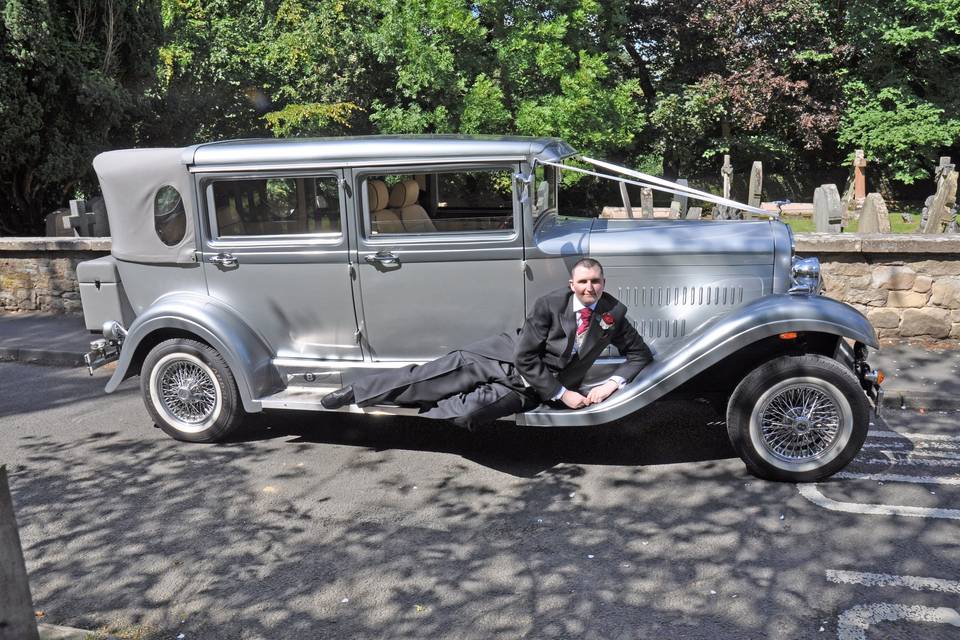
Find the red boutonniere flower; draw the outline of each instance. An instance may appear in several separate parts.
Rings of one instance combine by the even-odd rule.
[[[613,316],[609,313],[604,313],[600,319],[600,325],[603,330],[607,330],[611,328],[615,324],[615,320]]]

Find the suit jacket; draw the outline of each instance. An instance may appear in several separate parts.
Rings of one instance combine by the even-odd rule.
[[[575,355],[572,351],[576,334],[577,322],[573,309],[573,292],[568,287],[547,294],[537,299],[521,330],[513,335],[505,333],[472,344],[462,349],[504,362],[513,362],[521,376],[529,383],[542,399],[551,399],[563,387],[574,389],[579,387],[589,369],[603,351],[612,343],[627,360],[614,373],[629,382],[654,358],[639,334],[626,317],[627,307],[605,291],[597,303],[581,347]],[[611,315],[614,321],[609,328],[603,329],[599,320],[605,314]]]

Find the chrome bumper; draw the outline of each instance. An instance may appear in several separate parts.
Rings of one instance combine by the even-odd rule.
[[[117,360],[119,356],[123,341],[127,333],[126,329],[116,321],[108,321],[103,324],[103,333],[105,337],[91,342],[89,351],[82,356],[87,366],[90,375],[93,375],[94,370],[104,365]]]
[[[871,368],[866,360],[867,352],[866,348],[858,343],[855,353],[856,354],[854,370],[861,384],[869,399],[873,402],[876,416],[879,417],[882,412],[882,408],[884,393],[881,385],[884,379],[884,375],[880,370]]]

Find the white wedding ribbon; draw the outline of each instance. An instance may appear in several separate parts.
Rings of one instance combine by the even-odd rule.
[[[601,173],[565,164],[537,159],[537,163],[602,178],[673,194],[685,196],[752,213],[779,219],[779,213],[755,207],[678,184],[621,166],[579,155],[579,159],[600,168],[638,178],[643,181],[631,180],[619,176]]]

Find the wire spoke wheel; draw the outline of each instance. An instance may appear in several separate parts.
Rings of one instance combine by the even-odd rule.
[[[194,434],[203,431],[212,425],[220,415],[223,404],[223,392],[217,377],[212,368],[205,362],[193,354],[182,352],[175,352],[163,356],[152,368],[149,381],[153,407],[170,427],[187,434]]]
[[[216,407],[217,389],[212,377],[201,366],[189,361],[177,360],[168,363],[159,374],[160,398],[166,410],[181,421],[193,424],[200,423],[209,418]]]
[[[841,418],[838,406],[829,395],[817,387],[798,384],[784,389],[769,399],[759,410],[760,429],[764,444],[772,454],[785,461],[794,462],[816,458],[831,447],[840,432]]]
[[[867,397],[853,372],[844,364],[822,354],[783,355],[770,360],[749,372],[739,383],[730,398],[727,409],[727,431],[734,449],[754,475],[765,479],[794,482],[818,481],[835,473],[847,465],[860,450],[868,432],[870,409]]]
[[[813,469],[825,465],[837,457],[850,439],[853,430],[854,418],[849,400],[839,388],[825,378],[815,377],[794,377],[781,380],[766,389],[754,404],[749,420],[749,435],[757,454],[768,463],[780,469],[799,472]]]

